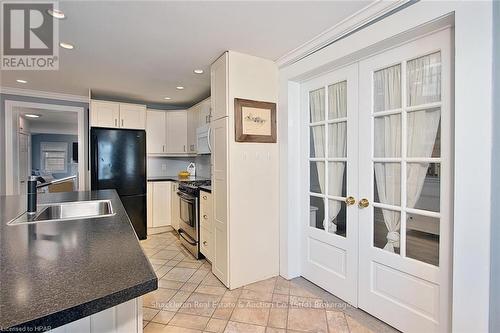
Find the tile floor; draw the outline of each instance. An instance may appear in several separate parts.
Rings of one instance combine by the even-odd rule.
[[[211,272],[211,264],[204,260],[195,260],[187,250],[183,248],[175,234],[171,232],[148,236],[141,244],[159,279],[159,289],[143,297],[144,333],[169,332],[189,333],[201,332],[256,333],[307,332],[323,332],[327,333],[348,332],[398,332],[391,327],[364,312],[349,305],[303,278],[297,278],[290,281],[277,277],[251,284],[235,290],[228,290]]]

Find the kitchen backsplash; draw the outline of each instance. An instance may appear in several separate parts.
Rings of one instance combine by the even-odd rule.
[[[200,177],[209,178],[211,177],[211,164],[210,155],[199,155],[195,157],[147,157],[147,174],[149,177],[160,176],[172,176],[176,175],[181,171],[186,169],[190,162],[194,162],[196,165],[196,176]]]

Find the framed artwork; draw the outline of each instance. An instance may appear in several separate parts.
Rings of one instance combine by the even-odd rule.
[[[235,142],[277,143],[276,120],[276,103],[249,100],[245,99],[235,98]]]

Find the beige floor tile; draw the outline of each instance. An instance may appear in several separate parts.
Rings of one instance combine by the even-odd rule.
[[[349,333],[349,330],[347,322],[344,313],[339,311],[327,311],[326,313],[329,332],[330,333]]]
[[[227,333],[265,333],[265,327],[263,326],[259,326],[250,324],[235,322],[229,321],[224,332]]]
[[[322,333],[326,333],[327,331],[326,315],[325,311],[321,309],[299,308],[290,308],[288,312],[287,328],[302,331]]]
[[[318,298],[311,298],[307,297],[295,296],[291,295],[289,298],[289,306],[291,307],[308,308],[314,308],[319,309],[323,308],[323,300]]]
[[[227,298],[225,295],[220,301],[217,306],[217,308],[213,314],[212,317],[219,319],[225,320],[229,320],[237,302],[237,299],[231,298]]]
[[[181,261],[175,266],[178,267],[191,268],[196,269],[200,268],[201,265],[202,267],[202,263],[189,261]]]
[[[290,295],[297,296],[315,298],[317,298],[319,294],[316,290],[312,290],[309,288],[304,286],[298,285],[292,282],[290,285]]]
[[[155,271],[155,273],[158,279],[160,279],[164,276],[165,276],[167,272],[168,272],[173,268],[172,266],[164,265],[159,269]]]
[[[178,290],[182,287],[184,283],[182,282],[169,280],[163,279],[159,279],[158,282],[158,286],[161,288],[165,288]]]
[[[169,323],[169,325],[177,326],[187,328],[195,329],[199,330],[203,330],[206,326],[210,318],[208,317],[204,317],[200,316],[181,313],[177,313],[171,320]]]
[[[201,284],[197,287],[196,292],[200,293],[216,295],[220,295],[221,296],[225,294],[227,289],[224,287],[220,287],[205,285],[201,285]]]
[[[273,306],[278,307],[288,307],[289,303],[289,298],[291,298],[287,295],[281,294],[273,294],[272,300]]]
[[[160,309],[166,305],[170,299],[176,292],[176,290],[167,289],[161,288],[158,289],[148,294],[146,294],[143,298],[143,306],[147,307],[152,308]]]
[[[143,320],[147,321],[151,321],[151,319],[161,310],[145,307],[143,307]]]
[[[176,326],[168,325],[163,329],[162,333],[201,333],[202,331],[194,329],[180,327]]]
[[[260,325],[265,326],[268,322],[271,303],[251,301],[240,300],[235,307],[231,316],[231,321],[241,322],[246,323]]]
[[[345,317],[348,325],[349,331],[352,333],[373,333],[373,331],[367,327],[363,325],[351,317],[347,315]]]
[[[273,327],[276,328],[281,328],[285,329],[287,325],[287,321],[288,309],[286,308],[272,308],[270,309],[269,320],[267,326]]]
[[[227,322],[228,321],[219,319],[213,318],[211,318],[208,323],[205,329],[205,331],[209,332],[220,333],[224,332],[224,330],[227,324]]]
[[[152,263],[150,264],[155,264],[162,265],[166,264],[168,260],[160,259],[156,259],[152,258],[148,260]]]
[[[268,279],[250,284],[243,287],[243,289],[246,289],[255,291],[259,292],[272,293],[275,287],[276,279],[275,277]]]
[[[204,279],[201,282],[202,285],[208,285],[213,286],[224,287],[224,285],[220,281],[214,274],[210,273],[208,273]]]
[[[163,265],[161,264],[151,264],[152,267],[155,272],[160,269]]]
[[[266,327],[266,333],[285,333],[288,332],[284,329],[270,327]]]
[[[199,284],[197,283],[186,282],[181,288],[181,290],[186,291],[193,291],[197,288]]]
[[[275,286],[274,293],[279,294],[284,294],[286,295],[290,293],[290,281],[287,280],[279,276],[278,275]]]
[[[146,327],[149,322],[150,321],[143,320],[143,328]]]
[[[188,282],[193,283],[200,284],[205,278],[208,274],[212,274],[207,271],[203,270],[197,270],[191,277],[188,281]]]
[[[143,333],[160,333],[164,332],[163,329],[166,328],[166,325],[164,325],[152,322],[149,322],[145,328],[144,327]]]
[[[243,289],[240,296],[240,299],[253,300],[267,302],[271,302],[273,297],[273,294],[259,291],[256,291]]]
[[[152,257],[154,259],[162,259],[167,260],[175,258],[179,253],[179,251],[163,250],[159,250],[161,251],[157,251]]]
[[[143,248],[144,255],[145,254],[147,255],[145,256],[151,257],[157,254],[160,250],[161,249],[155,248]]]
[[[210,295],[205,294],[193,293],[186,301],[179,310],[179,312],[184,313],[196,315],[206,316],[208,317],[212,315],[216,308],[218,302],[221,298],[220,296]]]
[[[164,310],[173,311],[177,311],[189,297],[191,294],[191,292],[179,290],[169,301],[167,305],[163,307]]]
[[[164,279],[176,281],[181,282],[185,282],[189,280],[189,279],[193,274],[196,270],[195,269],[187,268],[182,268],[174,267],[163,277]]]
[[[175,314],[175,312],[162,310],[154,317],[153,316],[152,322],[154,322],[162,324],[168,324]]]
[[[242,290],[241,288],[230,290],[229,291],[226,287],[226,292],[225,292],[223,297],[229,299],[237,299],[240,297]]]

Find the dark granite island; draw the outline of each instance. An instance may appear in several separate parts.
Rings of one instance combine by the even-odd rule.
[[[49,203],[103,199],[110,199],[116,215],[100,218],[18,225],[6,225],[9,221],[26,210],[26,196],[0,196],[0,331],[23,332],[46,331],[70,323],[64,331],[88,331],[105,331],[105,327],[120,325],[125,331],[142,332],[142,312],[140,296],[157,289],[157,278],[139,243],[128,217],[115,190],[90,192],[53,193],[39,196],[38,203]]]

